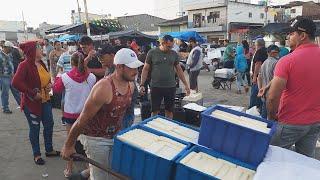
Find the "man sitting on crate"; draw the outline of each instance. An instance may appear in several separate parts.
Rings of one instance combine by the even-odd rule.
[[[133,82],[137,74],[137,68],[143,65],[143,63],[139,61],[134,51],[124,48],[117,52],[114,58],[114,63],[116,66],[115,72],[109,76],[102,79],[94,86],[85,104],[84,108],[76,122],[73,125],[61,152],[63,159],[70,159],[70,156],[75,153],[74,145],[79,135],[82,134],[81,141],[88,157],[102,164],[106,167],[110,167],[114,134],[115,135],[122,127],[122,120],[125,113],[131,102],[131,99],[134,88]],[[93,180],[113,179],[113,177],[101,170],[90,165],[90,179]]]
[[[294,144],[296,152],[306,155],[310,157],[314,157],[316,144],[320,133],[320,88],[319,84],[320,80],[319,72],[320,62],[320,48],[312,41],[315,39],[316,25],[312,20],[301,17],[297,17],[291,25],[289,40],[290,48],[295,50],[292,53],[280,59],[275,68],[274,77],[272,81],[267,100],[268,118],[279,121],[279,124],[271,144],[290,149]]]

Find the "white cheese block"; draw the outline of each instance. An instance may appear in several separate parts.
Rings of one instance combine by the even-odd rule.
[[[222,162],[222,163],[227,165],[231,168],[236,168],[237,166],[237,165],[228,161],[221,159],[218,160]]]
[[[214,110],[211,115],[216,118],[229,122],[234,124],[252,129],[260,132],[268,134],[270,132],[270,128],[267,127],[267,123],[259,121],[245,117],[241,116],[241,117],[236,115],[219,110]]]
[[[223,164],[222,168],[218,171],[218,173],[215,177],[219,179],[221,179],[225,176],[226,176],[230,169],[230,166],[226,164]]]
[[[253,179],[255,172],[255,171],[239,166],[231,162],[222,159],[218,159],[208,154],[201,152],[197,153],[193,152],[191,152],[184,158],[179,162],[184,165],[204,173],[223,180],[230,180],[249,179]]]
[[[227,174],[225,174],[227,175],[223,177],[222,180],[236,180],[240,179],[241,175],[242,175],[242,171],[238,168],[231,168]]]
[[[194,152],[189,153],[185,158],[183,158],[180,162],[181,164],[188,165],[190,160],[193,158],[195,158],[193,157],[197,154]]]
[[[185,101],[195,102],[201,100],[203,98],[202,93],[192,93],[188,96],[186,96],[182,99]]]
[[[178,139],[189,142],[196,143],[198,142],[199,132],[196,131],[189,128],[185,127],[173,122],[169,121],[165,119],[159,118],[155,118],[154,120],[150,121],[146,124],[144,125],[155,130],[157,130],[164,133],[172,136]]]
[[[130,144],[141,149],[156,155],[165,159],[171,160],[183,150],[183,149],[187,146],[183,144],[162,136],[159,136],[145,131],[140,129],[135,129],[121,135],[117,136],[118,139],[122,141]]]

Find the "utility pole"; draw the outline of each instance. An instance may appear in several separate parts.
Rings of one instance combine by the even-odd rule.
[[[90,30],[89,18],[88,15],[87,4],[86,0],[84,0],[85,13],[86,19],[87,34],[89,37],[91,35]]]
[[[79,19],[79,23],[81,23],[81,9],[79,4],[79,0],[77,0],[78,11]]]
[[[265,0],[265,18],[264,25],[267,25],[268,23],[268,0]]]
[[[28,37],[27,29],[26,24],[24,17],[24,14],[22,10],[22,15],[23,25],[24,33],[25,41],[27,41]]]

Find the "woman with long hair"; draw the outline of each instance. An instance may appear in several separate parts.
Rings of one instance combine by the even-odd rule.
[[[46,154],[45,152],[46,157],[51,157],[60,156],[60,152],[53,150],[52,139],[54,121],[53,123],[52,107],[50,101],[49,103],[50,98],[49,93],[51,89],[51,82],[50,75],[45,65],[42,61],[42,47],[37,41],[31,41],[20,44],[20,47],[24,53],[25,56],[25,60],[19,64],[17,71],[14,76],[12,83],[13,87],[22,93],[21,105],[21,109],[23,110],[29,125],[29,137],[32,147],[34,159],[35,164],[40,165],[44,165],[45,161],[41,157],[40,146],[39,142],[40,122],[42,122],[44,128],[43,132],[45,148]]]
[[[59,74],[57,76],[54,83],[53,90],[56,93],[61,93],[65,90],[65,99],[63,117],[64,122],[66,122],[66,129],[68,134],[73,124],[79,116],[82,110],[86,100],[90,92],[96,81],[95,75],[87,72],[84,66],[84,57],[81,53],[77,52],[71,56],[71,64],[72,68],[70,72]],[[72,175],[72,161],[67,161],[66,169],[64,171],[64,176],[67,178]]]
[[[55,41],[54,44],[54,50],[50,52],[49,58],[50,66],[50,73],[53,81],[57,74],[57,63],[61,55],[65,52],[60,41]]]

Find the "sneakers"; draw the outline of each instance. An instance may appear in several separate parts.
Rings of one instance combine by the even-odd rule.
[[[3,113],[8,114],[12,114],[12,111],[8,109],[4,109],[3,112]]]

